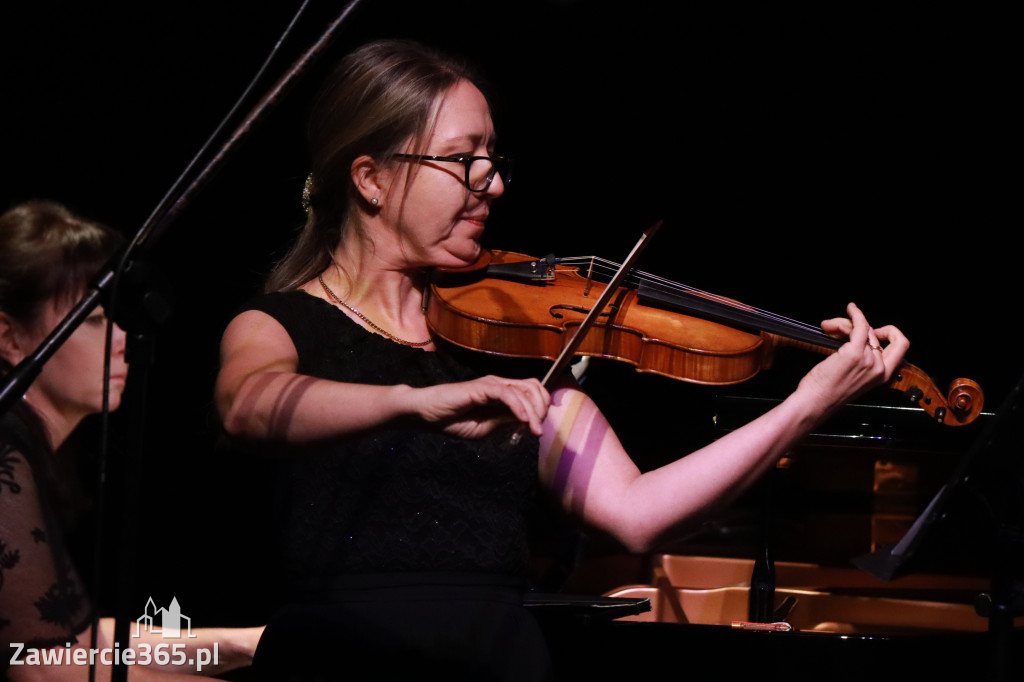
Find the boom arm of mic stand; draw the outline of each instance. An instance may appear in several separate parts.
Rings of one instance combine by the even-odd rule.
[[[352,0],[318,39],[273,86],[238,127],[223,147],[185,189],[179,192],[180,182],[172,189],[138,232],[124,254],[119,267],[113,267],[100,273],[95,285],[33,353],[28,356],[6,375],[0,388],[0,415],[4,414],[18,402],[41,371],[43,366],[111,290],[116,288],[117,273],[124,268],[135,250],[147,245],[166,228],[223,163],[241,139],[253,129],[255,124],[281,96],[286,88],[319,57],[329,44],[338,28],[358,6],[362,0]]]

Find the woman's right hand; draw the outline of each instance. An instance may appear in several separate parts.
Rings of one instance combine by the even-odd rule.
[[[469,381],[437,385],[415,390],[413,411],[427,422],[440,425],[446,433],[465,438],[479,438],[489,434],[502,424],[517,421],[527,425],[534,434],[539,436],[542,432],[542,424],[550,402],[550,395],[537,379],[516,380],[489,376]]]

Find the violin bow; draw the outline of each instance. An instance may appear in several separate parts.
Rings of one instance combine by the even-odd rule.
[[[550,381],[565,370],[588,331],[616,291],[621,281],[628,273],[646,245],[662,225],[663,221],[659,220],[645,231],[607,285],[595,304],[585,317],[569,341],[562,350],[542,380],[542,385],[548,389]],[[523,429],[521,425],[510,437],[508,445],[515,446],[521,441]]]
[[[542,384],[545,388],[549,388],[549,382],[561,373],[569,364],[588,331],[592,326],[618,288],[621,282],[631,269],[646,245],[662,225],[663,221],[659,220],[644,232],[627,257],[615,273],[603,292],[577,329],[572,338],[564,347],[542,380]]]

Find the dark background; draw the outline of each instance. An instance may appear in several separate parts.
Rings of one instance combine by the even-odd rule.
[[[875,324],[895,323],[912,339],[911,361],[932,375],[941,389],[958,375],[978,380],[995,409],[1024,368],[1016,350],[1019,245],[1010,236],[1019,219],[1008,190],[1017,147],[1010,134],[1009,18],[990,8],[943,2],[603,2],[540,0],[501,2],[365,0],[325,55],[249,135],[146,254],[170,280],[175,313],[159,336],[153,379],[145,401],[148,415],[141,518],[143,566],[135,573],[139,593],[164,604],[176,593],[185,613],[213,619],[261,619],[272,557],[261,519],[260,464],[220,451],[211,405],[218,337],[236,305],[252,294],[303,218],[299,198],[306,171],[301,128],[306,104],[322,70],[353,46],[375,37],[408,36],[461,53],[480,66],[494,86],[502,150],[516,157],[515,181],[493,214],[485,245],[536,254],[598,255],[620,262],[645,227],[660,218],[666,223],[640,264],[643,269],[810,323],[843,313],[846,301],[857,301]],[[299,2],[137,3],[41,2],[0,9],[0,151],[5,169],[0,198],[4,208],[29,198],[50,198],[132,235],[138,229],[227,112],[278,39]],[[714,397],[709,390],[614,369],[597,370],[591,384],[626,442],[639,450],[682,447],[687,405]],[[257,92],[262,93],[322,31],[341,3],[314,2]],[[783,396],[807,366],[794,360],[740,389]]]

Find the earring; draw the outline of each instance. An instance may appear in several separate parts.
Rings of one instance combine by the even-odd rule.
[[[379,206],[379,202],[378,198],[375,197],[371,199],[370,203],[375,207]]]
[[[302,206],[304,211],[308,214],[310,211],[310,198],[313,185],[313,177],[312,173],[309,173],[305,181],[302,193]]]

